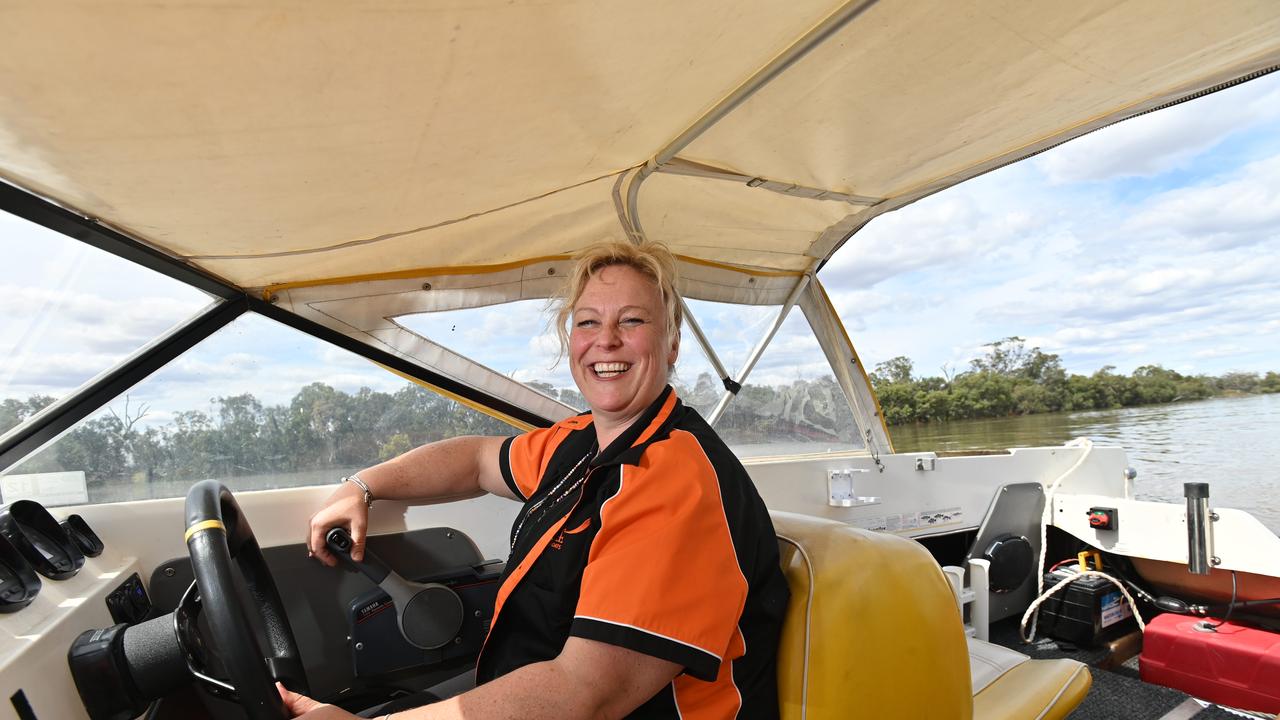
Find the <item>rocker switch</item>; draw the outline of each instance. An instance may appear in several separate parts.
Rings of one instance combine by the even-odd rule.
[[[1098,507],[1091,507],[1088,512],[1088,521],[1091,528],[1098,530],[1118,530],[1118,511],[1116,508]]]

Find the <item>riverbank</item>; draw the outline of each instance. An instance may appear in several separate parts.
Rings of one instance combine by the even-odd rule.
[[[1246,509],[1273,531],[1280,535],[1280,423],[1280,394],[1229,397],[1122,409],[1050,413],[1012,417],[915,424],[891,427],[890,434],[896,452],[985,450],[1059,445],[1075,437],[1087,437],[1097,443],[1126,449],[1130,465],[1139,471],[1134,486],[1137,499],[1182,503],[1184,482],[1210,482],[1211,506]]]
[[[972,361],[970,370],[947,377],[914,377],[912,360],[902,356],[878,364],[871,377],[886,423],[892,426],[924,422],[1031,415],[1064,411],[1107,410],[1155,405],[1217,397],[1280,393],[1280,372],[1255,373],[1233,372],[1218,376],[1198,375],[1188,376],[1158,365],[1141,366],[1128,375],[1117,374],[1109,365],[1087,376],[1066,373],[1057,355],[1042,352],[1039,347],[1027,349],[1022,338],[1012,337],[989,344],[985,355]]]

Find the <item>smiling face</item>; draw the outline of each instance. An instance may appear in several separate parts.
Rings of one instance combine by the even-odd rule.
[[[573,307],[569,347],[570,369],[576,383],[591,409],[602,448],[635,420],[658,396],[666,385],[669,367],[675,363],[678,352],[678,337],[668,337],[665,308],[657,285],[645,275],[626,265],[613,265],[604,268],[588,281]]]

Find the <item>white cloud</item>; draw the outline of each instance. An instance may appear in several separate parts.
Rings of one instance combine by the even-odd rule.
[[[849,331],[861,331],[867,327],[867,318],[893,306],[895,300],[888,294],[880,291],[870,290],[837,290],[829,292],[830,299],[838,314]]]
[[[65,353],[40,353],[38,360],[23,354],[8,355],[0,359],[0,380],[3,380],[3,396],[21,398],[36,394],[60,396],[90,379],[111,366],[118,359],[112,356],[73,352]]]
[[[14,338],[19,350],[24,344],[40,346],[52,337],[54,344],[60,340],[86,350],[112,352],[123,354],[136,349],[198,311],[204,304],[197,302],[178,302],[168,297],[111,297],[56,288],[31,287],[9,284],[0,286],[0,325],[5,337]]]
[[[1231,134],[1261,122],[1280,119],[1280,84],[1273,78],[1262,79],[1222,92],[1218,112],[1206,112],[1203,103],[1191,102],[1125,121],[1084,136],[1038,156],[1033,162],[1054,185],[1128,177],[1151,177],[1185,165],[1191,159],[1215,146]]]
[[[1280,239],[1280,154],[1250,163],[1234,176],[1219,179],[1214,183],[1175,189],[1157,196],[1136,212],[1123,229],[1129,233],[1145,236],[1167,244],[1178,243],[1179,248],[1204,249],[1241,247]]]
[[[902,274],[977,257],[997,247],[1000,241],[1021,224],[1021,216],[1000,217],[992,215],[983,208],[978,198],[970,194],[958,193],[927,198],[910,207],[910,212],[898,211],[878,218],[848,241],[822,271],[823,281],[842,289],[865,289]]]
[[[1226,345],[1217,347],[1203,349],[1193,353],[1193,357],[1200,359],[1205,359],[1227,357],[1235,356],[1251,352],[1251,349],[1238,345]]]
[[[403,387],[407,381],[399,377],[370,366],[370,372],[356,373],[340,373],[326,374],[319,378],[312,376],[313,368],[298,368],[304,372],[287,372],[281,373],[293,379],[291,390],[288,394],[290,398],[306,383],[318,379],[336,389],[352,395],[365,387],[377,392],[394,393]]]

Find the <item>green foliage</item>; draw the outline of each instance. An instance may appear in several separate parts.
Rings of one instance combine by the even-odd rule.
[[[25,473],[84,470],[91,495],[136,483],[141,486],[133,497],[146,497],[156,493],[178,494],[194,480],[289,476],[304,482],[334,481],[336,472],[365,467],[394,457],[422,444],[459,435],[510,435],[514,428],[416,385],[407,385],[392,395],[363,388],[352,395],[318,382],[306,385],[286,404],[267,406],[249,393],[212,398],[207,408],[178,411],[162,423],[151,417],[148,406],[136,406],[126,396],[122,410],[111,409],[90,418],[20,466]],[[843,392],[830,376],[813,381],[799,380],[777,387],[747,384],[718,426],[726,439],[741,443],[787,441],[847,444],[857,441]],[[14,426],[54,400],[45,396],[0,402],[0,418]],[[720,381],[704,373],[692,389],[675,384],[682,398],[699,397],[713,406],[723,391]],[[535,389],[572,406],[586,408],[582,396],[575,390],[537,383]]]
[[[176,412],[163,423],[146,422],[151,409],[124,401],[122,409],[111,409],[84,422],[22,465],[21,472],[84,470],[91,487],[128,482],[153,483],[280,474],[303,474],[364,467],[393,457],[419,445],[457,435],[511,435],[512,427],[414,384],[390,394],[363,388],[351,395],[317,381],[304,387],[286,404],[267,406],[250,394],[211,398],[208,408]],[[1060,410],[1104,409],[1205,398],[1224,394],[1280,392],[1280,373],[1229,373],[1220,377],[1186,376],[1156,365],[1140,367],[1127,377],[1107,366],[1088,376],[1066,374],[1057,355],[1026,347],[1022,338],[1010,337],[987,345],[987,353],[955,377],[915,377],[912,360],[899,356],[878,365],[871,377],[888,424],[1042,413]],[[728,406],[716,429],[730,443],[809,442],[839,444],[859,443],[842,390],[830,376],[775,386],[746,384]],[[720,380],[705,372],[690,387],[675,379],[676,390],[687,403],[707,413],[725,392]],[[16,426],[53,402],[53,397],[0,400],[0,433]],[[534,382],[533,388],[573,407],[586,409],[578,391]]]
[[[888,383],[910,383],[912,379],[913,363],[910,359],[904,356],[898,356],[881,363],[877,364],[872,375],[873,379],[879,380]]]
[[[433,440],[469,434],[503,435],[515,433],[513,427],[418,386],[408,385],[393,395],[364,388],[351,395],[319,382],[304,386],[286,405],[266,406],[250,394],[211,398],[209,411],[188,410],[175,413],[167,423],[141,428],[149,408],[131,406],[127,397],[120,415],[114,409],[87,420],[20,466],[23,473],[84,470],[91,490],[106,483],[172,481],[189,482],[205,478],[229,478],[368,466]],[[0,419],[15,425],[50,402],[52,398],[34,397],[26,401],[8,400],[0,402]]]
[[[35,395],[26,400],[6,399],[0,402],[0,435],[22,423],[28,418],[54,402],[54,398],[49,396]]]
[[[1268,372],[1264,378],[1259,381],[1258,392],[1267,393],[1275,393],[1280,392],[1280,373],[1272,372]]]
[[[1185,376],[1157,365],[1141,366],[1129,376],[1117,375],[1113,366],[1103,367],[1090,376],[1066,374],[1057,355],[1042,352],[1039,347],[1027,348],[1023,338],[1013,336],[985,345],[986,354],[972,361],[969,370],[952,378],[934,377],[913,378],[913,362],[902,355],[877,365],[871,376],[887,424],[1020,415],[1069,410],[1106,409],[1201,399],[1226,394],[1280,392],[1280,373],[1268,372],[1264,378],[1255,373],[1232,372],[1219,377]]]
[[[383,461],[391,459],[411,450],[413,447],[408,435],[403,433],[398,433],[393,435],[381,446],[378,456],[379,460]]]

